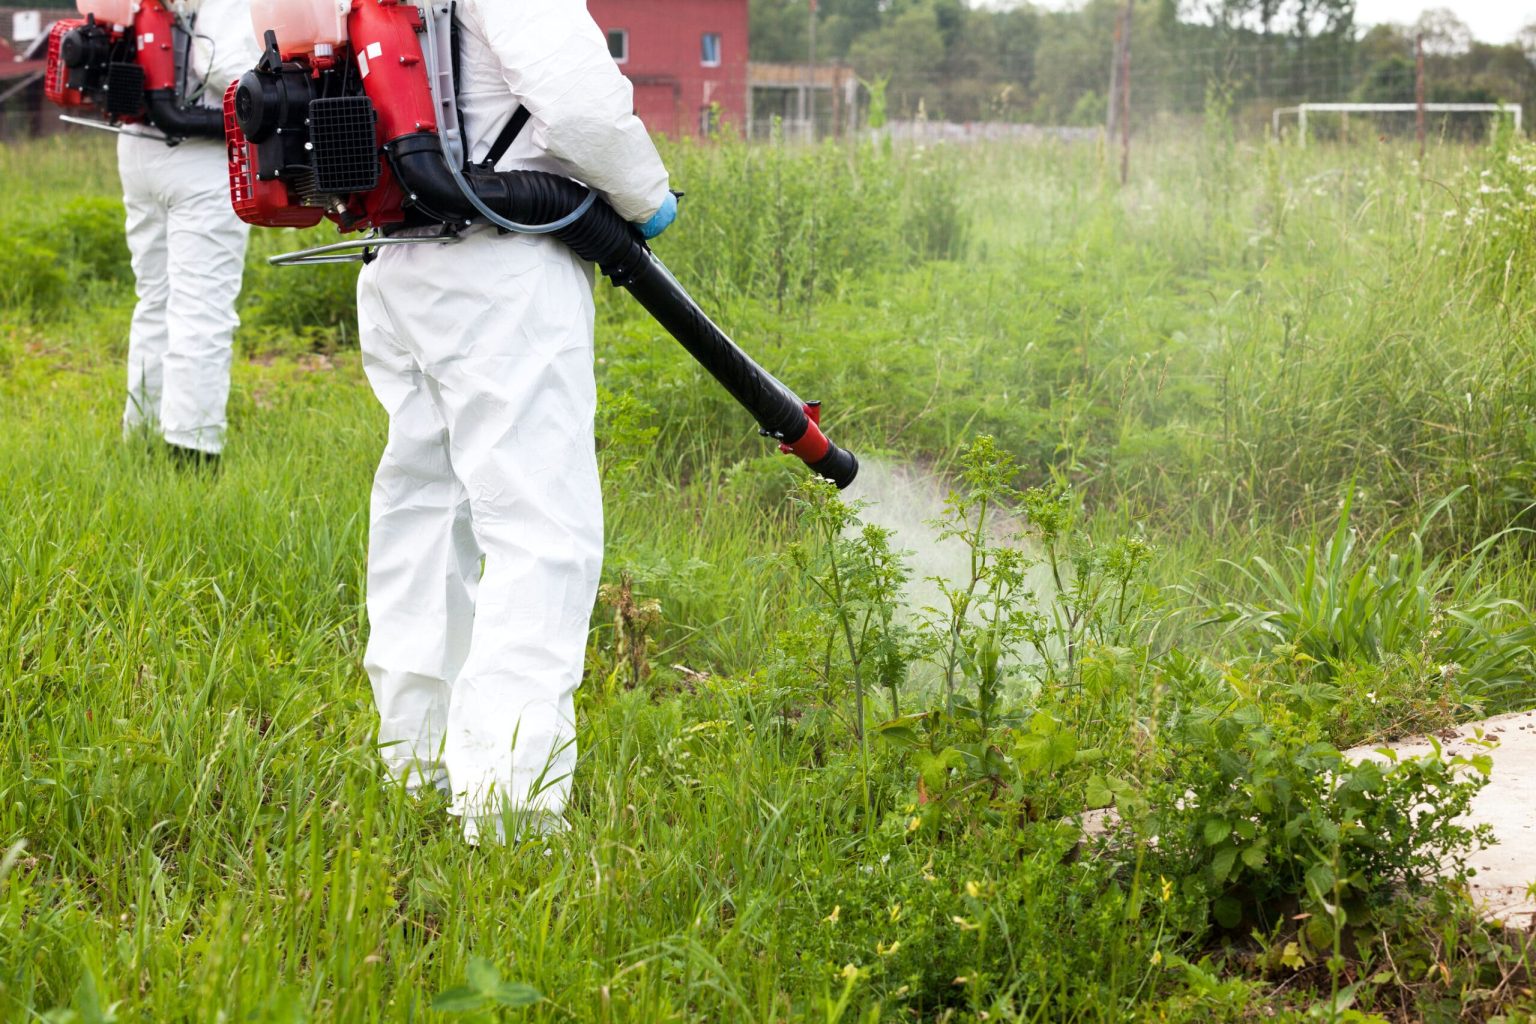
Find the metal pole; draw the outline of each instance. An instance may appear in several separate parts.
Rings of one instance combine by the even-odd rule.
[[[1298,130],[1300,137],[1300,142],[1301,148],[1306,148],[1308,141],[1308,107],[1305,103],[1298,108]]]
[[[815,142],[817,137],[816,114],[816,63],[817,59],[816,42],[818,0],[809,0],[808,6],[809,16],[808,37],[809,41],[808,54],[808,111],[809,123],[808,128],[810,141]]]
[[[1422,32],[1416,38],[1416,127],[1420,162],[1426,158],[1426,104],[1424,38]]]

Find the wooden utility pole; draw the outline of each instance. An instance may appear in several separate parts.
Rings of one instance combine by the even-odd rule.
[[[1131,50],[1134,0],[1126,0],[1126,6],[1123,17],[1123,40],[1120,79],[1122,95],[1122,105],[1120,123],[1122,142],[1121,180],[1122,186],[1128,182],[1130,153],[1131,89]]]
[[[1122,51],[1124,43],[1125,29],[1123,12],[1117,12],[1115,25],[1114,44],[1112,55],[1107,100],[1106,138],[1111,146],[1117,135],[1118,115],[1120,99],[1120,69],[1123,58]]]
[[[1426,154],[1426,91],[1424,45],[1424,36],[1420,32],[1416,38],[1416,127],[1420,161],[1424,161]]]

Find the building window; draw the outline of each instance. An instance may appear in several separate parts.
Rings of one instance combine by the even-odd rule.
[[[629,58],[628,31],[623,29],[609,29],[607,33],[608,50],[617,64],[625,64]]]
[[[719,33],[704,33],[701,38],[701,62],[704,67],[715,67],[721,65],[721,37]]]

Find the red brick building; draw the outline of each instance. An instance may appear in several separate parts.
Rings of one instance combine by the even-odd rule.
[[[708,133],[725,125],[742,132],[747,121],[749,0],[588,0],[589,12],[608,36],[610,52],[633,84],[636,111],[650,130],[672,136]]]

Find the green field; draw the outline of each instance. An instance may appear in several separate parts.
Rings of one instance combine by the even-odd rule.
[[[600,285],[598,352],[610,587],[593,620],[570,832],[547,844],[468,849],[438,804],[386,788],[371,748],[374,714],[361,662],[367,494],[386,426],[357,365],[348,271],[272,270],[260,258],[302,241],[273,231],[254,242],[223,469],[191,474],[117,430],[131,288],[110,147],[94,139],[0,147],[0,438],[0,1021],[947,1021],[1530,1020],[1530,950],[1474,916],[1456,884],[1425,881],[1432,865],[1475,840],[1448,821],[1476,787],[1477,765],[1348,768],[1336,749],[1536,704],[1536,547],[1536,147],[1438,148],[1422,167],[1399,145],[1296,149],[1238,143],[1216,129],[1201,139],[1139,150],[1130,186],[1095,147],[668,147],[685,214],[656,249],[740,343],[804,395],[825,400],[832,436],[878,466],[912,466],[953,486],[951,526],[973,550],[925,612],[903,608],[903,550],[927,539],[849,525],[851,511],[757,438],[747,417],[625,296]],[[1067,816],[1113,802],[1123,823],[1107,841],[1084,843]]]

